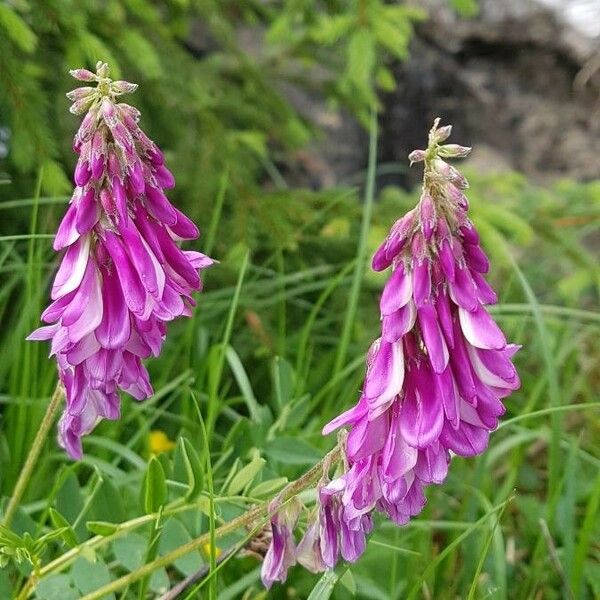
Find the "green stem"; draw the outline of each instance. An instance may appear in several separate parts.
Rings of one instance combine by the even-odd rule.
[[[9,526],[11,521],[30,480],[31,476],[49,432],[53,424],[55,416],[61,404],[64,394],[62,385],[59,381],[55,389],[30,450],[24,465],[21,471],[13,492],[12,496],[9,501],[3,519],[2,524],[7,527]]]
[[[84,596],[80,600],[97,600],[107,595],[133,583],[138,580],[149,575],[156,570],[171,564],[183,556],[200,548],[210,541],[211,533],[206,533],[126,575]],[[318,463],[297,480],[291,483],[282,490],[278,497],[284,502],[313,485],[318,481],[322,474],[324,466],[329,465],[340,457],[340,449],[337,445]],[[236,530],[250,525],[260,519],[268,516],[268,510],[269,502],[265,502],[214,530],[214,537],[221,537]]]
[[[347,309],[339,344],[333,374],[333,379],[341,370],[345,361],[352,331],[354,326],[360,292],[365,268],[364,264],[367,252],[367,244],[374,200],[374,193],[376,169],[378,124],[377,123],[377,113],[373,110],[371,114],[368,168],[361,227],[356,259],[356,264],[349,296]]]

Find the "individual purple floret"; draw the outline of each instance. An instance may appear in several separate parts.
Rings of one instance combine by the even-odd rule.
[[[74,139],[73,148],[79,156],[74,175],[75,191],[54,240],[54,250],[66,250],[52,288],[52,304],[42,313],[42,320],[50,325],[37,329],[27,339],[51,341],[51,356],[56,355],[60,378],[66,391],[66,408],[59,424],[59,442],[74,459],[82,457],[81,437],[90,432],[102,418],[117,419],[120,413],[119,388],[140,401],[153,393],[148,374],[142,360],[152,355],[158,356],[166,334],[166,323],[180,316],[190,316],[195,302],[191,293],[201,289],[200,271],[214,262],[200,252],[180,250],[179,241],[198,238],[199,232],[195,224],[170,203],[162,189],[174,187],[174,177],[164,164],[162,153],[138,126],[140,114],[135,108],[116,99],[123,94],[135,91],[137,85],[123,81],[112,81],[108,76],[108,65],[98,62],[96,74],[84,69],[70,71],[77,80],[96,83],[96,87],[81,87],[67,94],[74,114],[86,114]]]
[[[349,429],[342,447],[344,467],[342,474],[320,486],[317,508],[297,549],[303,564],[316,571],[334,567],[340,556],[352,563],[363,553],[374,510],[381,511],[400,526],[421,512],[425,504],[424,487],[444,482],[452,454],[468,457],[482,453],[487,447],[489,435],[505,410],[502,400],[521,385],[511,358],[520,347],[507,343],[504,335],[484,306],[496,303],[496,295],[485,279],[490,264],[479,244],[478,233],[467,215],[468,203],[462,191],[468,187],[466,179],[443,159],[466,156],[471,149],[455,145],[440,145],[450,136],[451,126],[439,128],[437,119],[430,133],[427,150],[417,150],[408,155],[411,162],[425,163],[423,190],[418,206],[396,222],[373,258],[373,270],[393,269],[380,299],[382,332],[368,352],[366,377],[359,403],[326,425],[322,433],[327,434],[342,426]]]
[[[296,496],[280,507],[280,502],[277,497],[269,506],[269,511],[272,515],[271,520],[271,542],[263,562],[261,576],[263,584],[269,589],[275,581],[286,581],[288,569],[296,563],[296,557],[295,544],[293,532],[303,505]]]

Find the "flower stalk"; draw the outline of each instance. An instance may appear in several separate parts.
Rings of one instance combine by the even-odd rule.
[[[64,390],[62,384],[58,382],[54,391],[43,418],[35,437],[14,489],[13,493],[8,503],[1,523],[8,528],[28,485],[40,454],[64,397]]]

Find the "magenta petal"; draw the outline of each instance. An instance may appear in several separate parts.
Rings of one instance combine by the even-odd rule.
[[[177,236],[182,239],[195,239],[199,237],[200,233],[196,225],[184,214],[176,208],[174,207],[177,218],[175,225],[169,226],[169,229]]]
[[[129,182],[135,194],[138,195],[144,192],[145,186],[143,171],[141,163],[137,161],[132,165],[134,166],[130,169],[129,176]]]
[[[423,304],[418,310],[419,323],[424,342],[428,352],[433,369],[437,373],[442,373],[448,364],[449,354],[446,344],[437,320],[437,314],[435,308],[430,304]]]
[[[487,273],[489,270],[489,261],[486,255],[478,244],[465,244],[464,249],[467,262],[471,268],[480,273]]]
[[[476,271],[471,271],[472,278],[477,288],[477,295],[480,302],[486,305],[497,303],[497,296],[495,292],[483,275]]]
[[[448,280],[453,281],[455,276],[455,258],[453,253],[452,248],[448,239],[443,239],[440,245],[439,253],[440,261],[442,269]]]
[[[414,263],[412,275],[413,283],[413,295],[415,303],[418,308],[431,296],[431,281],[429,269],[429,260],[422,260],[424,261]]]
[[[59,320],[65,309],[71,301],[76,293],[76,290],[71,292],[51,303],[44,311],[41,316],[42,320],[47,323],[51,323]]]
[[[360,401],[353,407],[332,420],[323,427],[322,432],[323,435],[327,435],[340,427],[358,422],[367,412],[367,404],[365,396],[361,396]]]
[[[449,283],[449,290],[452,301],[457,305],[467,310],[471,311],[475,310],[478,305],[477,290],[469,271],[467,268],[458,268],[455,272],[455,281]]]
[[[410,275],[406,272],[402,266],[398,266],[393,272],[391,276],[385,285],[380,302],[381,315],[388,315],[397,311],[408,303],[412,294],[412,283]]]
[[[172,174],[168,168],[163,164],[157,167],[154,174],[157,181],[162,188],[169,189],[173,188],[175,185],[175,180]]]
[[[80,158],[77,163],[74,174],[74,179],[75,183],[79,186],[83,186],[87,184],[91,177],[92,173],[87,160]]]
[[[420,451],[414,470],[418,478],[425,483],[442,484],[448,472],[449,456],[447,451],[442,444],[437,443]]]
[[[368,368],[365,382],[364,391],[365,396],[369,399],[377,399],[383,402],[390,401],[401,391],[404,378],[404,365],[403,352],[401,343],[390,344],[384,340],[379,339],[372,345],[372,361]]]
[[[171,227],[176,226],[178,219],[177,211],[171,204],[162,191],[146,183],[145,190],[147,207],[152,215],[160,222]]]
[[[112,258],[118,274],[121,287],[127,305],[132,312],[140,315],[144,313],[146,302],[146,292],[142,285],[137,273],[120,242],[116,235],[110,231],[107,231],[105,241],[106,247]]]
[[[435,305],[440,326],[444,334],[447,345],[452,349],[454,345],[453,320],[450,303],[450,302],[446,293],[444,292],[439,292]]]
[[[459,396],[456,384],[455,384],[451,368],[449,366],[444,372],[435,376],[435,382],[437,386],[439,396],[441,400],[447,420],[456,427],[459,420]]]
[[[405,440],[399,432],[400,428],[400,404],[395,402],[392,412],[390,427],[390,433],[387,437],[386,443],[382,455],[383,476],[388,480],[392,481],[400,478],[410,471],[416,464],[418,452],[417,449],[407,444]]]
[[[424,448],[436,441],[440,434],[444,421],[444,413],[437,392],[430,377],[426,376],[424,369],[412,371],[417,382],[415,388],[407,391],[403,400],[400,421],[400,432],[410,446]]]
[[[153,296],[157,296],[159,288],[157,274],[155,269],[155,265],[146,246],[143,244],[138,231],[130,227],[124,225],[120,227],[120,232],[123,238],[125,248],[136,270],[140,280],[145,289]]]
[[[455,344],[450,359],[452,370],[460,395],[465,399],[471,402],[475,402],[476,394],[475,385],[473,379],[471,367],[471,362],[467,352],[464,339],[458,321],[455,324],[455,336],[454,334]]]
[[[100,215],[100,210],[95,198],[95,191],[91,186],[80,198],[77,204],[77,209],[76,226],[77,230],[80,234],[84,234],[90,231],[95,226],[99,219]]]
[[[69,206],[60,224],[55,237],[53,245],[54,250],[58,251],[74,243],[79,238],[79,234],[75,226],[75,220],[77,212],[76,202],[74,200]]]
[[[374,420],[369,420],[365,415],[358,423],[354,424],[348,435],[346,446],[348,457],[354,461],[358,461],[376,453],[383,448],[387,435],[387,420],[383,414]]]
[[[459,307],[459,317],[462,331],[469,343],[478,348],[489,349],[503,349],[506,345],[506,340],[503,333],[484,307],[480,305],[475,311],[471,312]]]
[[[51,339],[56,334],[60,327],[59,323],[51,325],[45,326],[38,328],[28,335],[26,339],[32,341],[30,340],[39,341],[43,341]]]
[[[474,245],[479,244],[479,235],[473,224],[470,222],[460,227],[461,232],[465,243]]]
[[[55,278],[51,294],[52,299],[54,300],[76,289],[80,284],[86,269],[89,254],[90,244],[90,236],[86,235],[81,237],[72,245],[67,249]]]
[[[93,333],[87,334],[76,343],[73,346],[67,353],[67,359],[70,364],[75,366],[80,364],[98,351],[100,347]]]
[[[89,289],[85,290],[81,297],[84,304],[84,310],[75,322],[68,326],[69,340],[74,343],[78,342],[82,338],[95,330],[101,322],[103,315],[103,306],[99,276],[96,268],[94,266],[92,278]]]
[[[112,192],[112,196],[114,200],[114,204],[119,215],[121,222],[126,223],[128,220],[128,207],[127,194],[121,181],[118,177],[114,177],[111,181]]]
[[[388,342],[393,343],[401,339],[406,333],[412,329],[415,323],[417,312],[414,302],[411,299],[408,303],[397,311],[384,317],[382,321],[382,338]]]
[[[455,430],[447,423],[444,426],[440,438],[440,442],[451,451],[460,456],[468,457],[477,455],[481,453],[487,448],[489,437],[489,430],[477,427],[461,421],[460,427]]]
[[[115,272],[104,271],[103,276],[103,283],[102,294],[104,307],[103,318],[96,332],[96,336],[101,346],[107,349],[114,349],[124,347],[129,339],[131,331],[129,311],[123,295],[119,281],[118,276]]]
[[[77,291],[72,300],[62,313],[61,324],[67,327],[74,324],[82,315],[88,303],[93,292],[93,287],[98,284],[95,261],[89,260],[83,279]]]

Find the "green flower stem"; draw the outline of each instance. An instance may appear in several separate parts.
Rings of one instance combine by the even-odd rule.
[[[80,600],[98,600],[106,595],[128,586],[158,569],[171,564],[183,556],[201,547],[210,541],[210,533],[206,533],[124,576],[84,596]],[[337,446],[318,463],[297,480],[287,485],[278,495],[283,503],[316,483],[322,475],[324,468],[331,464],[340,457],[340,448]],[[246,527],[267,516],[269,502],[265,502],[214,530],[215,537],[221,537],[241,528]]]
[[[21,500],[25,492],[33,471],[49,432],[53,424],[54,419],[64,397],[64,391],[61,383],[59,382],[55,389],[32,445],[24,465],[20,473],[12,495],[8,503],[2,522],[4,526],[8,527]]]

